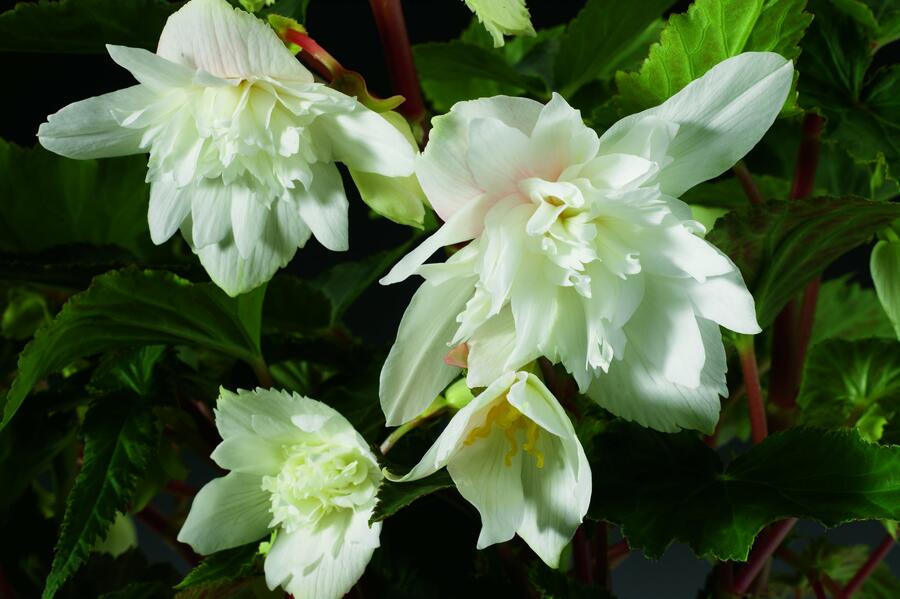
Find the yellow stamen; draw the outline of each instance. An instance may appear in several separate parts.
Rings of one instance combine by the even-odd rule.
[[[523,430],[525,437],[525,442],[522,446],[525,452],[533,456],[537,467],[542,468],[544,464],[544,455],[537,448],[536,444],[541,430],[539,426],[506,401],[504,397],[489,409],[482,424],[472,429],[464,440],[465,445],[471,445],[479,439],[487,438],[495,426],[502,430],[510,446],[510,450],[504,455],[504,462],[506,466],[511,466],[513,457],[518,453],[519,447],[518,431]]]

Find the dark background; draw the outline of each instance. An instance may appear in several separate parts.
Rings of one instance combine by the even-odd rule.
[[[24,146],[34,145],[36,130],[45,117],[71,102],[132,85],[133,78],[104,55],[1,54],[5,108],[0,115],[0,136]],[[382,536],[383,545],[409,548],[403,553],[409,566],[422,570],[445,568],[441,556],[463,558],[474,552],[478,518],[449,508],[439,498],[429,497],[417,503],[386,523]],[[306,24],[311,35],[346,67],[363,73],[372,92],[385,97],[392,94],[387,68],[366,0],[311,0]],[[694,597],[712,566],[695,558],[687,547],[675,544],[660,561],[648,561],[638,554],[629,556],[613,573],[613,590],[620,599],[671,598]],[[411,236],[409,229],[382,219],[372,219],[367,208],[359,199],[349,178],[344,181],[351,204],[351,249],[342,255],[326,251],[313,238],[287,268],[299,275],[313,275],[340,261],[358,259],[380,250],[392,248]],[[419,282],[412,280],[388,287],[374,286],[363,295],[347,316],[349,328],[372,342],[385,345],[392,340],[402,313]],[[453,40],[468,25],[472,17],[462,0],[406,0],[403,4],[412,43]],[[583,0],[532,0],[528,2],[536,29],[568,22],[579,10]],[[877,543],[885,533],[878,522],[844,526],[827,533],[838,544]],[[868,281],[867,247],[840,260],[827,274],[851,273],[864,282]],[[140,529],[141,544],[153,558],[169,560],[186,571],[187,565],[155,537]],[[819,536],[820,528],[811,523],[801,523],[796,532],[800,538]],[[900,572],[900,550],[887,557],[894,572]],[[426,521],[433,523],[428,530],[414,530],[409,524]],[[0,0],[0,10],[11,8],[14,0]],[[672,11],[682,12],[690,2],[679,2]],[[40,198],[34,198],[35,210],[40,210]],[[460,580],[460,590],[467,586]]]

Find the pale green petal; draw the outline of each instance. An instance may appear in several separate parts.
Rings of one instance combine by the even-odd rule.
[[[448,345],[457,327],[456,317],[463,309],[473,290],[473,280],[452,280],[436,285],[426,281],[414,295],[402,318],[395,341],[381,371],[379,395],[388,426],[397,426],[418,416],[456,375],[460,369],[445,364],[444,358],[450,349]]]
[[[152,241],[156,244],[161,244],[168,240],[180,227],[190,212],[191,204],[189,195],[185,189],[179,189],[171,176],[166,175],[151,183],[151,187],[148,212],[148,224]]]
[[[882,306],[893,324],[898,337],[900,339],[900,242],[882,240],[877,243],[871,255],[870,268],[875,288]]]
[[[476,15],[478,19],[484,26],[491,36],[495,47],[504,46],[504,35],[535,35],[525,0],[465,0],[466,4]]]
[[[269,493],[262,490],[260,476],[234,472],[223,477],[215,479],[203,487],[194,499],[190,512],[178,536],[178,541],[189,544],[196,552],[205,555],[246,544],[260,539],[268,533],[268,525],[271,520]]]
[[[273,590],[279,586],[296,598],[341,599],[361,577],[374,551],[380,544],[381,522],[369,523],[372,509],[348,513],[342,513],[323,519],[315,529],[299,529],[290,533],[282,532],[278,535],[271,550],[266,556],[264,567],[267,585]]]
[[[314,124],[318,133],[330,141],[333,159],[342,162],[355,170],[389,176],[408,176],[413,174],[416,151],[400,131],[379,114],[354,101],[351,110],[323,114],[317,118]]]
[[[794,74],[792,63],[775,53],[749,52],[728,59],[720,63],[659,106],[625,118],[613,125],[601,138],[601,153],[624,152],[620,145],[635,125],[649,116],[679,126],[666,152],[673,160],[663,166],[658,178],[662,192],[676,197],[694,185],[717,176],[732,166],[756,145],[777,117],[787,96]]]
[[[313,176],[309,189],[299,186],[293,190],[291,196],[302,220],[321,244],[332,251],[345,251],[349,248],[348,225],[348,204],[340,174],[336,166],[331,163],[316,163],[310,166]]]
[[[114,111],[133,108],[137,106],[146,106],[153,98],[153,94],[145,86],[138,85],[70,104],[48,117],[48,121],[42,124],[38,131],[38,137],[42,146],[53,152],[70,158],[83,159],[129,155],[144,152],[140,147],[141,131],[122,127],[114,116]]]
[[[240,389],[234,393],[222,387],[214,411],[217,429],[224,440],[236,436],[250,435],[273,439],[294,435],[299,431],[291,421],[295,415],[305,413],[305,407],[310,400],[283,390],[267,389],[244,390]]]
[[[290,52],[267,24],[246,12],[231,6],[226,0],[191,0],[169,18],[160,36],[157,53],[167,60],[205,71],[218,77],[230,79],[247,79],[268,76],[283,80],[304,83],[313,83],[313,76]]]
[[[222,468],[226,470],[262,476],[276,474],[282,466],[284,456],[282,450],[281,444],[273,440],[254,434],[238,434],[227,437],[215,448],[210,457]]]
[[[173,88],[188,86],[191,82],[194,71],[180,64],[172,62],[144,49],[113,45],[108,44],[106,47],[112,59],[118,64],[132,73],[139,82],[156,91],[167,91]]]

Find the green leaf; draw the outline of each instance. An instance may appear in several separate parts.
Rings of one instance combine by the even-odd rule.
[[[803,11],[807,0],[696,0],[685,13],[672,15],[661,35],[659,44],[653,46],[638,72],[616,74],[616,81],[619,91],[617,101],[624,112],[635,112],[660,104],[723,60],[741,53],[751,51],[765,51],[776,52],[789,59],[795,59],[800,51],[798,44],[813,16]],[[787,99],[785,110],[789,111],[793,105],[795,93]],[[636,10],[643,5],[632,4]]]
[[[395,483],[384,479],[379,491],[378,502],[371,518],[372,522],[381,521],[395,514],[418,499],[440,490],[453,487],[453,482],[446,470],[441,470],[421,480],[409,482]]]
[[[851,17],[866,28],[874,38],[875,50],[900,38],[900,8],[895,0],[833,0],[833,4],[847,15]]]
[[[885,312],[893,324],[896,335],[900,340],[900,241],[880,240],[872,251],[870,262],[870,269],[877,295]]]
[[[257,569],[257,557],[259,553],[259,543],[257,542],[218,552],[206,557],[202,562],[187,574],[187,576],[174,587],[178,590],[182,590],[201,587],[216,586],[255,574]]]
[[[58,1],[40,0],[36,2],[19,2],[13,9],[0,14],[0,51],[79,53],[106,53],[105,45],[110,44],[144,48],[155,51],[160,33],[169,15],[179,8],[181,4],[160,0],[63,0]]]
[[[144,181],[146,170],[146,157],[138,156],[111,159],[74,161],[51,153],[40,147],[28,149],[0,140],[0,192],[4,199],[4,208],[0,215],[0,252],[37,252],[54,246],[77,243],[100,245],[115,245],[128,250],[137,257],[145,257],[160,253],[151,243],[147,227],[147,212],[149,187]]]
[[[570,97],[589,81],[610,79],[618,69],[629,67],[636,51],[645,51],[649,43],[656,41],[659,31],[658,20],[675,0],[652,0],[640,2],[624,2],[616,0],[589,0],[581,11],[569,24],[560,40],[559,52],[556,56],[554,71],[554,84],[563,96]]]
[[[827,118],[826,136],[840,144],[858,161],[875,164],[886,160],[888,175],[896,179],[900,168],[900,104],[897,100],[900,89],[900,67],[894,65],[869,73],[875,44],[874,33],[834,4],[818,0],[810,5],[817,16],[804,43],[804,51],[798,67],[804,74],[800,82],[801,101],[805,106],[818,108]]]
[[[127,585],[119,590],[105,593],[97,598],[99,599],[157,599],[170,596],[171,592],[169,586],[158,582],[138,582]]]
[[[103,539],[117,512],[126,512],[141,475],[149,465],[156,448],[159,431],[147,405],[117,397],[118,401],[107,401],[88,412],[83,429],[84,439],[84,459],[82,468],[69,495],[52,566],[43,593],[44,599],[52,598],[64,581],[83,564],[96,542]]]
[[[834,338],[852,340],[871,337],[894,338],[894,331],[874,291],[848,281],[847,276],[839,279],[824,282],[820,288],[810,343],[811,347],[822,341]]]
[[[717,454],[692,433],[665,434],[618,421],[596,439],[592,465],[594,483],[590,515],[619,524],[631,547],[642,549],[649,558],[659,557],[673,540],[688,543],[697,555],[725,560],[745,560],[756,535],[766,524],[790,516],[816,520],[828,527],[859,519],[895,518],[900,512],[900,483],[893,474],[900,466],[900,447],[871,445],[863,441],[855,431],[827,431],[801,427],[774,434],[724,467]]]
[[[11,287],[7,293],[7,304],[2,314],[2,321],[0,321],[0,332],[5,338],[22,340],[31,337],[40,326],[50,320],[50,312],[44,295],[23,287]]]
[[[827,428],[858,427],[863,437],[872,442],[880,440],[883,423],[892,418],[900,408],[900,342],[894,339],[867,339],[856,341],[833,339],[814,346],[806,361],[802,385],[797,401],[802,410],[801,423]]]
[[[108,393],[125,389],[130,390],[141,397],[149,396],[153,380],[153,376],[156,365],[162,357],[166,349],[165,345],[152,345],[134,349],[128,349],[108,355],[101,362],[91,377],[90,388],[96,393]]]
[[[550,568],[536,560],[528,570],[528,579],[541,599],[613,599],[613,595],[607,591],[595,585],[585,584],[567,575],[562,571]]]
[[[264,288],[232,299],[212,284],[193,284],[170,273],[127,269],[98,276],[88,290],[72,297],[50,324],[39,330],[20,355],[17,374],[4,401],[0,430],[10,421],[34,385],[43,377],[64,367],[76,359],[115,349],[156,344],[186,344],[208,349],[252,363],[260,359],[260,322]]]
[[[746,207],[749,202],[747,196],[738,180],[732,176],[718,181],[702,183],[692,188],[683,194],[680,199],[691,205],[731,209],[738,209]],[[764,200],[781,200],[787,198],[791,183],[785,179],[766,175],[752,177]]]
[[[769,325],[785,303],[843,253],[865,242],[874,234],[900,215],[900,204],[883,203],[850,196],[843,198],[820,197],[747,206],[743,209],[733,211],[717,222],[707,239],[731,257],[736,263],[755,298],[758,321],[763,328]]]

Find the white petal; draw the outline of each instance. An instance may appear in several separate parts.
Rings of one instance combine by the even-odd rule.
[[[647,228],[635,242],[640,252],[640,263],[645,271],[670,277],[681,277],[687,275],[699,281],[703,281],[708,277],[726,274],[734,271],[734,265],[723,253],[682,224],[677,224]]]
[[[500,377],[452,417],[450,421],[434,443],[415,466],[405,476],[398,476],[385,471],[386,478],[396,482],[405,482],[417,480],[430,475],[447,465],[449,461],[462,445],[465,437],[472,428],[479,426],[483,423],[489,409],[508,389],[515,380],[515,373],[507,373]]]
[[[756,334],[761,332],[756,316],[754,299],[746,287],[738,269],[724,275],[712,277],[702,283],[691,279],[686,279],[682,282],[697,314],[735,332],[747,334]]]
[[[189,195],[178,188],[170,175],[163,175],[163,177],[151,183],[151,187],[148,212],[148,222],[152,241],[156,244],[161,244],[168,240],[181,225],[190,212],[191,206]]]
[[[538,271],[535,276],[528,278],[521,277],[516,280],[510,303],[515,321],[517,338],[516,349],[507,359],[506,365],[508,370],[515,370],[543,354],[556,322],[558,309],[557,294],[558,286],[545,279],[542,272]]]
[[[524,372],[517,372],[516,381],[511,387],[507,397],[509,403],[523,414],[536,423],[545,431],[547,431],[560,438],[567,439],[574,437],[575,432],[567,415],[556,399],[539,378],[532,374]]]
[[[586,164],[578,173],[579,177],[583,177],[589,179],[594,187],[601,189],[616,189],[629,188],[644,183],[658,172],[658,165],[652,161],[637,155],[621,153],[599,155]]]
[[[194,184],[190,193],[191,203],[192,239],[194,246],[199,248],[222,241],[231,232],[232,226],[231,214],[232,192],[232,186],[226,186],[220,182],[204,178]]]
[[[349,111],[322,115],[315,122],[318,131],[327,136],[331,144],[333,159],[339,161],[356,170],[394,177],[408,176],[413,173],[414,167],[415,150],[404,136],[382,116],[354,101],[353,109]]]
[[[561,550],[569,543],[588,510],[592,487],[590,467],[582,447],[573,431],[573,442],[568,449],[563,440],[542,433],[537,439],[536,448],[544,457],[543,467],[538,469],[532,460],[524,459],[522,477],[524,500],[524,514],[517,533],[549,567],[558,568]]]
[[[239,472],[261,476],[266,475],[274,475],[280,470],[283,464],[283,457],[281,445],[256,434],[241,434],[231,436],[225,439],[215,448],[210,457],[223,469],[235,472]]]
[[[166,91],[172,88],[188,86],[191,82],[194,71],[180,64],[172,62],[144,49],[113,45],[107,44],[106,48],[113,60],[118,64],[132,73],[139,82],[156,91]]]
[[[510,308],[505,308],[497,315],[491,318],[487,322],[477,329],[468,342],[469,351],[468,358],[467,385],[471,388],[486,387],[502,375],[506,370],[504,366],[508,356],[512,354],[515,347],[516,337],[515,325]]]
[[[393,284],[404,280],[417,271],[432,254],[442,247],[471,240],[483,231],[485,214],[492,205],[485,196],[468,203],[460,210],[456,212],[433,234],[412,251],[401,259],[379,282],[383,285]]]
[[[719,395],[727,396],[725,353],[718,326],[713,322],[700,318],[698,323],[704,343],[705,361],[699,387],[690,388],[670,382],[641,352],[634,344],[627,344],[622,361],[613,361],[608,373],[595,379],[588,392],[589,396],[615,415],[664,432],[676,432],[682,428],[695,429],[710,435],[715,427],[720,409]]]
[[[125,107],[145,106],[153,101],[154,94],[144,86],[136,85],[131,87],[70,104],[54,114],[50,115],[47,122],[42,124],[38,131],[38,137],[42,146],[51,151],[70,158],[85,159],[127,155],[139,153],[143,151],[140,147],[141,131],[122,127],[113,115],[113,111]]]
[[[231,221],[233,236],[238,250],[242,258],[248,258],[255,247],[260,244],[260,240],[265,230],[271,211],[261,202],[252,189],[236,183],[228,186],[231,197]]]
[[[730,58],[720,63],[659,106],[625,118],[613,125],[601,138],[601,152],[620,151],[612,149],[639,120],[652,116],[678,125],[678,131],[668,148],[668,153],[674,160],[659,173],[658,181],[663,192],[676,197],[688,189],[727,170],[755,146],[777,117],[788,94],[793,78],[793,64],[776,53],[750,52]]]
[[[628,348],[633,348],[649,361],[651,365],[669,381],[691,388],[699,386],[705,359],[704,344],[692,305],[678,285],[679,281],[665,282],[654,277],[648,279],[643,301],[624,328],[628,341]]]
[[[262,490],[260,477],[256,475],[233,472],[224,477],[215,479],[203,487],[193,501],[190,512],[178,536],[178,541],[189,544],[198,553],[205,555],[258,540],[267,534],[271,518],[269,493]]]
[[[470,279],[453,279],[434,286],[426,280],[414,295],[402,318],[395,341],[381,371],[379,395],[388,426],[397,426],[419,415],[455,376],[459,369],[444,364],[444,357],[450,349],[448,345],[457,327],[456,317],[463,309],[473,290],[474,280]]]
[[[570,166],[585,163],[596,155],[599,145],[598,137],[593,129],[586,127],[578,110],[572,108],[563,97],[554,92],[552,98],[542,109],[531,136],[532,144],[545,159],[540,162],[540,176],[545,179],[555,181],[564,170]]]
[[[332,163],[316,163],[310,166],[314,177],[308,190],[299,186],[293,190],[291,195],[302,219],[322,245],[333,251],[346,251],[349,245],[348,232],[348,202],[344,192],[343,184],[339,171]]]
[[[469,141],[469,128],[473,119],[497,119],[529,136],[542,108],[542,104],[530,99],[502,96],[494,97],[456,103],[447,114],[434,118],[427,146],[416,162],[416,175],[432,206],[442,220],[446,221],[465,204],[482,195],[483,191],[476,182],[466,159]]]
[[[315,530],[299,530],[279,534],[264,563],[267,584],[272,591],[279,585],[288,593],[297,598],[339,599],[345,595],[361,577],[374,551],[380,544],[381,521],[369,525],[371,510],[354,512],[349,518],[343,515],[324,519]]]
[[[293,416],[304,412],[306,404],[311,401],[296,394],[280,391],[259,388],[251,391],[239,389],[236,393],[224,388],[220,388],[220,394],[214,410],[217,428],[222,438],[226,440],[233,436],[253,435],[271,438],[296,435],[298,431],[291,421]]]
[[[531,142],[527,136],[518,129],[505,124],[498,119],[474,119],[469,126],[469,141],[466,158],[475,181],[479,187],[498,199],[518,193],[520,181],[530,177],[535,173],[529,168],[532,162]]]
[[[197,69],[201,69],[218,77],[230,79],[253,79],[268,76],[278,79],[311,84],[313,77],[295,58],[266,23],[244,11],[230,6],[226,0],[191,0],[169,18],[160,36],[157,53],[165,59]]]
[[[506,461],[511,448],[503,430],[495,426],[486,438],[481,438],[470,445],[463,445],[449,460],[448,471],[461,495],[477,509],[481,517],[482,527],[477,543],[477,548],[482,549],[493,544],[507,541],[513,537],[522,522],[524,507],[522,483],[522,462],[533,458],[518,451]]]

